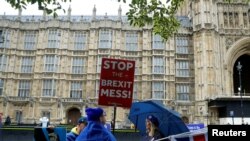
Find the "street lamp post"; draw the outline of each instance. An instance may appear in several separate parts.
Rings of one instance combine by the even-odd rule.
[[[0,31],[0,43],[4,43],[4,36],[2,35],[2,31]]]
[[[242,66],[239,61],[237,66],[236,66],[239,73],[239,84],[238,91],[240,95],[241,107],[241,112],[242,120],[242,124],[244,124],[244,116],[243,105],[242,96],[241,89],[242,91],[241,77]]]

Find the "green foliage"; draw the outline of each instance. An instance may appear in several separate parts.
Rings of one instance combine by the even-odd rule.
[[[179,26],[180,25],[175,16],[177,10],[180,5],[184,0],[174,0],[170,1],[168,0],[164,0],[164,4],[162,1],[158,0],[149,0],[151,1],[143,0],[132,0],[131,4],[129,5],[130,9],[128,13],[126,13],[130,22],[131,25],[136,26],[142,27],[146,25],[153,25],[153,33],[158,34],[166,40],[178,30]]]
[[[54,18],[55,17],[59,16],[57,14],[58,9],[59,10],[63,10],[65,13],[65,11],[62,7],[60,2],[67,2],[67,1],[71,2],[71,0],[6,0],[13,8],[18,9],[23,8],[21,9],[26,9],[26,6],[29,4],[34,5],[32,4],[37,4],[39,10],[43,10],[46,11],[47,14],[53,14]]]

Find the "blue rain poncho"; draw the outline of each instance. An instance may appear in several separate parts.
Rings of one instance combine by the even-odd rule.
[[[87,127],[84,128],[84,129],[76,139],[76,141],[116,141],[116,140],[112,133],[105,128],[103,124],[98,121],[89,121]]]

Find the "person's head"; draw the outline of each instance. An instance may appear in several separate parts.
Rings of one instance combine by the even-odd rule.
[[[101,117],[102,117],[104,113],[103,109],[98,107],[99,108],[87,108],[85,111],[89,122],[90,121],[97,121],[101,122]]]
[[[100,121],[102,124],[106,124],[106,112],[103,112],[102,116],[100,117]]]
[[[190,123],[189,122],[188,117],[184,116],[181,117],[183,122],[186,124]]]
[[[157,127],[158,129],[159,123],[158,119],[154,116],[152,115],[150,115],[146,117],[146,129],[149,135],[152,136],[153,136],[154,132],[154,131]]]
[[[77,126],[79,134],[87,125],[89,123],[87,121],[87,117],[82,117],[78,119],[78,123]]]

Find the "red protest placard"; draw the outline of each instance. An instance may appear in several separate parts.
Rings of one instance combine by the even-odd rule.
[[[119,107],[124,107],[128,108],[131,106],[133,97],[133,89],[134,77],[135,65],[135,61],[118,59],[104,58],[102,58],[101,74],[100,79],[99,95],[98,104],[100,105],[113,106],[115,105]]]

